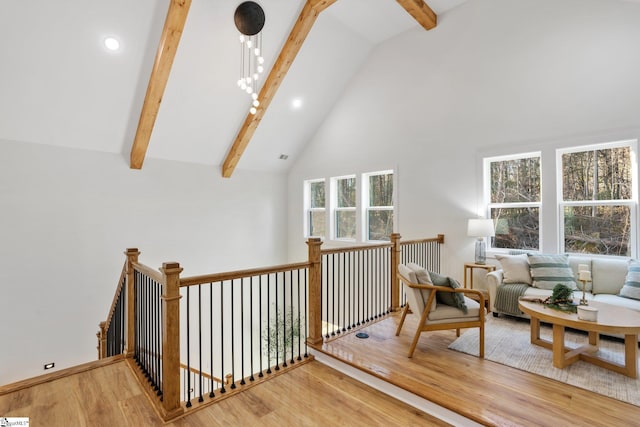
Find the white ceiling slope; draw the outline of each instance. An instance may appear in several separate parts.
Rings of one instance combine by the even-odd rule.
[[[0,139],[29,142],[118,153],[128,159],[158,42],[168,7],[168,0],[114,0],[107,2],[81,0],[1,2],[0,9]],[[418,25],[395,0],[339,0],[321,14],[238,165],[239,169],[285,171],[315,131],[355,74],[374,45]],[[250,100],[236,86],[239,63],[238,33],[233,23],[233,11],[242,0],[232,1],[193,0],[147,152],[147,157],[209,164],[216,168],[221,165],[248,111]],[[304,0],[259,0],[265,11],[264,46],[266,65],[269,70],[304,4]],[[441,14],[467,0],[427,0],[435,12]],[[107,52],[101,42],[109,35],[117,37],[123,45],[118,53]],[[300,97],[304,105],[298,111],[291,108],[291,100]],[[289,154],[289,161],[278,160],[279,154]]]

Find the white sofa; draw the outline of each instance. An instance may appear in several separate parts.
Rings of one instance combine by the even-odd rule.
[[[640,311],[640,300],[622,297],[618,295],[625,282],[630,260],[621,258],[590,257],[582,256],[569,256],[568,261],[575,277],[578,278],[578,264],[587,264],[591,272],[592,282],[587,284],[586,299],[599,301]],[[491,309],[495,316],[500,313],[524,317],[529,317],[521,312],[505,312],[495,305],[498,298],[498,291],[501,286],[505,286],[504,280],[505,272],[502,268],[487,274],[487,284],[490,296]],[[551,295],[551,290],[537,288],[529,285],[524,293],[525,296],[538,296],[543,299]],[[578,281],[578,289],[574,291],[574,301],[582,296],[581,285]],[[500,298],[504,308],[504,298]],[[508,265],[508,263],[501,262],[501,264]]]

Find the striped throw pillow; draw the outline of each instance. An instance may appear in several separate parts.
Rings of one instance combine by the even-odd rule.
[[[533,280],[533,287],[543,289],[552,290],[556,285],[561,284],[565,285],[572,289],[577,289],[577,287],[573,272],[568,263],[568,255],[546,255],[542,254],[538,255],[530,254],[528,256],[531,272],[531,276]]]
[[[640,261],[636,260],[630,260],[629,262],[627,275],[626,276],[624,285],[620,291],[619,296],[627,298],[635,299],[640,300]]]

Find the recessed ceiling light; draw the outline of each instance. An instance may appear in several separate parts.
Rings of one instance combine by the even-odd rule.
[[[294,109],[300,109],[302,106],[303,102],[301,98],[294,98],[291,104]]]
[[[107,49],[111,51],[117,51],[120,47],[120,43],[116,38],[112,37],[108,37],[104,39],[104,44]]]

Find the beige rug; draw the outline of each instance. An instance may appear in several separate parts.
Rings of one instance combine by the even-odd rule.
[[[485,359],[540,375],[639,406],[640,406],[640,381],[608,370],[583,361],[578,361],[563,370],[553,367],[551,350],[530,343],[530,326],[528,320],[505,317],[494,318],[490,314],[485,327]],[[449,348],[458,351],[478,356],[479,329],[470,329],[452,343]],[[624,346],[622,342],[600,337],[600,357],[620,364],[624,364]],[[587,335],[567,330],[565,338],[567,347],[577,347],[586,342]],[[541,337],[551,340],[551,327],[543,325],[541,329]]]

